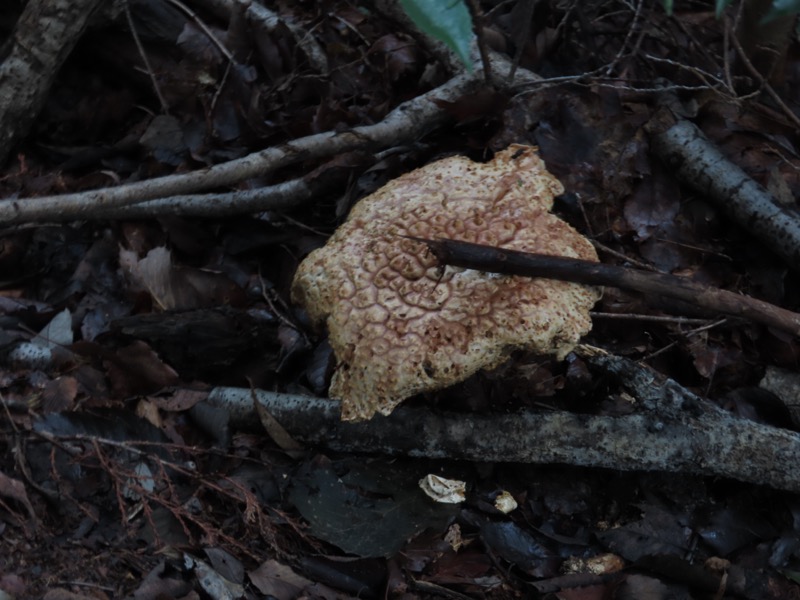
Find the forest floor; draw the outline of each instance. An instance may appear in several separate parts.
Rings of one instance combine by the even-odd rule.
[[[402,127],[332,143],[352,128],[379,126],[395,108],[447,85],[460,65],[380,2],[275,2],[275,21],[246,4],[219,0],[130,0],[130,13],[98,14],[62,67],[36,122],[1,169],[0,218],[0,359],[0,598],[279,598],[557,598],[563,600],[731,598],[800,598],[800,500],[797,486],[779,489],[702,470],[719,448],[693,448],[697,469],[551,464],[425,458],[332,448],[323,441],[301,446],[279,432],[262,410],[246,426],[207,400],[211,389],[226,386],[324,398],[337,362],[324,336],[289,295],[298,262],[325,242],[358,200],[404,173],[453,154],[485,162],[512,143],[536,146],[547,167],[566,187],[553,211],[596,244],[601,262],[667,273],[793,310],[800,310],[800,283],[794,263],[657,156],[651,136],[678,118],[692,121],[726,157],[788,208],[800,194],[800,47],[795,35],[768,83],[742,65],[736,41],[736,5],[718,19],[710,3],[678,3],[670,17],[660,4],[609,0],[586,2],[484,2],[484,41],[507,65],[517,60],[517,83],[484,84],[478,68],[471,84],[428,104],[437,115],[412,135]],[[663,298],[607,287],[592,312],[593,328],[583,341],[661,374],[713,405],[793,438],[800,425],[791,409],[760,385],[770,368],[795,373],[800,366],[800,338],[777,328]],[[405,403],[411,408],[474,415],[567,412],[584,419],[626,416],[637,410],[635,398],[578,353],[563,360],[517,352],[499,368]],[[458,504],[436,504],[417,485],[428,473],[465,482],[466,499]],[[146,192],[127,207],[111,206],[113,189],[178,180],[172,187]],[[272,164],[235,173],[253,154],[271,148],[282,154]],[[23,211],[71,196],[78,205],[28,218]],[[21,6],[5,2],[0,25],[7,36]],[[496,503],[511,496],[517,508],[506,512]],[[212,165],[234,165],[218,180]]]

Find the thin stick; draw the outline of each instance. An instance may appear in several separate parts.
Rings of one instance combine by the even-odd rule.
[[[243,157],[195,171],[175,174],[113,187],[55,196],[39,197],[34,201],[23,199],[0,200],[0,225],[38,221],[80,220],[99,210],[110,210],[151,200],[189,194],[202,189],[224,188],[254,177],[259,177],[288,165],[341,154],[354,150],[374,151],[414,141],[451,120],[451,115],[439,105],[439,100],[451,101],[480,89],[483,83],[478,73],[462,73],[440,86],[399,105],[381,121],[343,131],[331,131],[314,134],[258,151]],[[499,58],[493,68],[500,80],[507,75],[508,63]],[[529,72],[524,72],[526,81],[535,80],[538,76]],[[522,79],[522,71],[516,78]]]
[[[492,80],[491,63],[489,56],[484,33],[483,30],[486,20],[482,10],[477,0],[470,0],[467,3],[468,9],[471,14],[473,22],[473,27],[482,64],[484,76],[484,80],[487,85],[492,85]],[[516,64],[513,64],[509,76],[509,82],[513,81],[514,73],[516,69]]]
[[[735,34],[731,36],[732,43],[739,57],[747,69],[780,108],[783,113],[796,127],[800,127],[800,119],[788,105],[783,100],[767,80],[752,63],[747,55],[738,38]]]
[[[162,109],[163,114],[169,115],[169,107],[162,93],[157,79],[145,50],[142,44],[134,21],[130,10],[129,1],[126,0],[123,4],[125,15],[133,37],[135,44],[145,66],[146,71],[149,77]]]
[[[796,213],[778,204],[774,198],[766,189],[751,178],[738,166],[725,157],[718,147],[707,138],[697,126],[687,120],[679,120],[664,131],[650,131],[650,150],[670,168],[678,180],[690,186],[712,201],[743,228],[753,234],[765,245],[781,257],[790,268],[800,271],[800,221]]]
[[[508,76],[509,83],[513,82],[515,75],[520,63],[523,53],[528,42],[535,4],[534,0],[526,0],[522,10],[521,23],[524,28],[523,31],[525,35],[520,35],[515,41],[517,47]]]
[[[593,319],[596,318],[614,320],[631,320],[649,322],[683,325],[695,325],[704,326],[709,324],[709,319],[683,317],[679,316],[663,315],[654,315],[634,313],[615,313],[591,311],[590,315]]]
[[[168,0],[168,2],[184,13],[188,17],[200,28],[207,37],[218,49],[228,61],[235,62],[233,55],[227,48],[214,34],[210,29],[198,16],[192,9],[179,0]]]
[[[666,274],[647,272],[614,265],[609,265],[583,260],[522,252],[448,239],[432,240],[413,238],[427,245],[441,264],[504,274],[555,279],[590,285],[600,285],[611,286],[657,296],[677,299],[721,313],[745,318],[795,335],[800,337],[800,314],[789,311],[766,302],[732,292],[695,283],[684,278]]]

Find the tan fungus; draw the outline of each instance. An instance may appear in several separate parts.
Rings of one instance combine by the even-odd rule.
[[[498,275],[451,267],[441,269],[424,244],[402,237],[449,238],[521,250],[597,261],[596,253],[587,239],[549,212],[554,196],[564,192],[560,183],[549,173],[532,147],[513,145],[484,165],[459,156],[440,160],[395,179],[370,196],[361,200],[323,248],[314,251],[301,263],[292,286],[293,299],[304,306],[315,323],[327,325],[330,341],[338,362],[330,390],[331,397],[341,399],[343,420],[369,419],[375,413],[388,414],[403,400],[416,393],[438,389],[463,380],[482,368],[496,368],[515,348],[564,357],[591,327],[588,311],[600,296],[596,289],[566,282]]]

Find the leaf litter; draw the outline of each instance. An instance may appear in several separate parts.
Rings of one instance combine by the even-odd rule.
[[[644,91],[658,76],[686,88],[677,95],[697,124],[753,177],[789,200],[799,186],[795,131],[765,102],[745,102],[708,75],[723,71],[722,22],[695,6],[671,20],[652,5],[635,48],[625,34],[634,15],[621,3],[591,3],[566,13],[554,2],[539,6],[519,63],[545,75],[609,73],[506,98],[473,96],[448,108],[459,124],[379,159],[354,156],[325,168],[341,170],[351,189],[333,189],[304,208],[204,223],[182,217],[5,230],[0,254],[3,363],[0,510],[3,554],[0,589],[20,597],[43,596],[49,583],[78,597],[197,597],[380,597],[429,597],[440,592],[490,598],[552,593],[561,598],[721,597],[786,598],[798,594],[797,501],[793,495],[728,482],[559,467],[434,463],[319,454],[293,460],[263,436],[229,430],[223,415],[202,410],[208,388],[223,384],[323,394],[331,376],[330,349],[310,331],[305,315],[289,303],[289,286],[299,260],[331,233],[350,204],[394,176],[448,154],[466,154],[479,161],[513,143],[534,144],[569,192],[555,204],[560,216],[612,252],[605,260],[642,262],[791,307],[799,302],[797,278],[759,243],[730,223],[721,210],[682,186],[650,155],[645,128],[658,111],[657,94]],[[69,61],[35,132],[3,170],[0,186],[4,199],[76,191],[198,168],[309,134],[374,122],[399,103],[445,81],[445,71],[419,40],[376,11],[347,4],[280,3],[280,14],[309,31],[328,62],[322,73],[285,25],[258,34],[246,27],[225,32],[225,20],[197,7],[237,59],[231,64],[198,26],[169,3],[140,1],[131,8],[171,115],[162,115],[125,24],[108,21],[89,33]],[[760,400],[741,391],[755,387],[766,365],[797,369],[798,341],[763,327],[729,323],[697,334],[678,321],[615,321],[598,316],[591,340],[644,361],[693,389],[758,420]],[[441,406],[483,411],[555,406],[590,412],[623,411],[627,403],[609,382],[575,364],[521,355],[494,371],[428,397]],[[467,481],[467,502],[457,511],[428,503],[415,481],[430,471]],[[694,316],[685,310],[623,292],[606,293],[595,312],[619,315]],[[502,3],[489,16],[489,26],[507,48],[519,43],[518,13]],[[519,507],[505,516],[481,495],[482,490],[508,488]],[[256,188],[321,166],[303,163],[241,185]],[[16,361],[25,343],[59,354],[57,361]],[[794,70],[786,69],[785,99],[798,102]],[[617,558],[592,571],[583,563],[600,556]]]

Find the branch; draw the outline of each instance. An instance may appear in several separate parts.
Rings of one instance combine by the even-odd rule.
[[[800,220],[797,213],[781,207],[767,190],[753,180],[739,167],[727,159],[713,143],[693,124],[685,120],[681,120],[663,132],[651,133],[651,147],[664,162],[675,170],[677,178],[711,199],[742,227],[753,234],[783,259],[787,265],[796,270],[800,269]]]
[[[268,186],[247,190],[240,190],[226,193],[171,196],[142,202],[136,204],[107,209],[99,208],[91,214],[92,219],[127,219],[169,215],[201,217],[220,217],[267,211],[275,211],[295,209],[314,198],[328,193],[345,185],[351,172],[351,168],[334,159],[300,178]]]
[[[452,102],[484,85],[478,73],[461,73],[439,87],[400,105],[387,115],[384,120],[373,125],[361,126],[342,132],[327,132],[301,138],[231,161],[193,172],[173,175],[92,191],[31,199],[0,200],[0,225],[26,222],[59,221],[95,218],[96,210],[105,218],[112,209],[210,188],[231,186],[251,178],[263,176],[267,173],[294,163],[331,156],[357,150],[374,151],[388,146],[412,142],[450,120],[450,115],[442,105],[442,101]],[[499,59],[493,69],[501,74],[508,72],[508,62]],[[535,75],[529,74],[528,80],[537,79]]]
[[[623,470],[652,470],[710,476],[721,476],[796,492],[800,491],[800,472],[792,467],[800,460],[800,435],[741,419],[700,398],[673,381],[627,359],[610,355],[599,349],[583,346],[577,350],[592,366],[613,375],[637,400],[639,414],[616,417],[575,414],[561,411],[545,412],[524,411],[513,414],[475,414],[435,413],[425,408],[400,407],[387,417],[379,416],[364,422],[341,422],[339,401],[265,391],[256,392],[258,399],[296,440],[340,451],[492,462],[556,463]],[[206,401],[229,411],[232,425],[247,428],[259,423],[253,409],[251,389],[215,388]]]
[[[201,217],[219,217],[274,210],[287,210],[299,207],[305,202],[311,200],[316,192],[323,191],[317,186],[312,187],[302,178],[270,186],[255,189],[216,194],[179,195],[159,199],[149,200],[135,204],[106,209],[101,207],[97,208],[88,218],[93,219],[133,219],[167,215]],[[72,220],[80,218],[65,211],[62,220]]]
[[[576,259],[522,252],[449,239],[430,240],[418,238],[412,238],[427,245],[441,264],[502,274],[555,279],[590,285],[611,286],[656,296],[672,298],[724,314],[745,318],[795,335],[800,337],[800,315],[766,302],[729,291],[702,285],[677,276]]]

